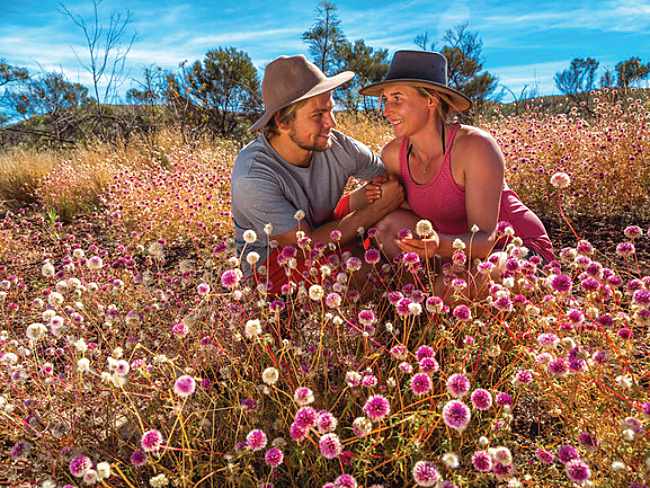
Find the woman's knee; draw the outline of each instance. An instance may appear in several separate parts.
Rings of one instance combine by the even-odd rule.
[[[379,235],[385,238],[394,238],[402,228],[412,228],[411,221],[415,218],[411,212],[401,210],[397,210],[390,213],[383,217],[375,226]]]
[[[381,238],[389,235],[393,226],[393,220],[389,215],[385,216],[375,224],[377,235]]]

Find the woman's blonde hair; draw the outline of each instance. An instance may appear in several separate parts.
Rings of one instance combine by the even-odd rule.
[[[455,112],[452,107],[443,95],[433,90],[422,87],[414,87],[420,95],[426,98],[437,100],[436,111],[439,118],[443,123],[453,122],[455,118]]]

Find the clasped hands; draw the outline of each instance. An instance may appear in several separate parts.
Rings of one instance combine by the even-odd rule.
[[[369,204],[373,204],[377,201],[383,200],[388,208],[388,212],[395,210],[404,202],[404,191],[402,186],[398,179],[392,175],[387,176],[377,176],[367,183],[364,189],[366,198]]]

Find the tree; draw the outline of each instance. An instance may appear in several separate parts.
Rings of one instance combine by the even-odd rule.
[[[442,51],[448,61],[448,77],[450,86],[462,92],[479,105],[492,95],[497,86],[497,78],[487,71],[483,71],[482,48],[483,44],[477,33],[468,30],[468,24],[464,23],[446,31],[443,40],[444,45]]]
[[[19,81],[23,81],[29,79],[29,73],[27,69],[10,65],[6,63],[6,60],[0,58],[0,87]]]
[[[415,37],[414,42],[416,46],[417,46],[422,50],[427,50],[430,42],[431,42],[431,50],[434,50],[434,44],[429,38],[429,33],[427,32],[422,33],[424,34],[420,34]]]
[[[312,27],[303,33],[302,38],[308,45],[313,62],[327,75],[331,75],[337,64],[336,56],[341,44],[345,41],[345,37],[340,27],[340,21],[336,12],[337,9],[334,3],[325,0],[320,2],[316,10],[316,21]]]
[[[143,72],[144,81],[134,80],[139,86],[139,88],[132,88],[127,91],[126,96],[127,102],[133,105],[144,105],[153,106],[161,103],[164,99],[166,88],[167,73],[157,66],[151,66],[145,68]]]
[[[599,84],[601,88],[610,88],[616,85],[616,76],[614,71],[610,68],[606,68],[602,75],[600,79]]]
[[[642,80],[647,79],[650,74],[650,63],[642,64],[640,58],[636,57],[632,57],[616,64],[615,69],[617,76],[617,85],[622,88],[627,88],[639,83]]]
[[[6,87],[17,82],[21,82],[29,79],[29,73],[27,69],[9,65],[4,59],[0,58],[0,87]],[[2,125],[10,119],[10,115],[5,113],[0,112],[0,126]],[[7,106],[6,93],[0,97],[0,106]]]
[[[587,93],[591,91],[595,88],[595,75],[599,65],[599,62],[593,58],[588,57],[586,58],[574,58],[571,62],[569,68],[555,74],[554,79],[556,85],[560,92],[568,96],[576,101],[581,101],[585,98]]]
[[[170,87],[177,95],[178,100],[181,104],[185,98],[195,106],[204,109],[210,121],[210,125],[224,135],[232,132],[238,124],[238,114],[246,114],[259,111],[261,106],[260,95],[260,86],[256,69],[247,53],[231,47],[212,50],[207,52],[202,62],[197,60],[191,67],[184,72],[182,78],[178,80]]]
[[[87,105],[90,101],[87,88],[80,84],[67,81],[61,73],[45,73],[38,77],[33,77],[14,84],[11,88],[6,90],[2,100],[2,105],[17,118],[28,122],[25,126],[9,128],[15,132],[21,132],[60,142],[70,142],[76,136],[81,116],[76,109]]]
[[[523,103],[524,103],[526,99],[535,97],[536,91],[536,86],[529,90],[529,86],[526,83],[518,94],[511,89],[505,85],[501,85],[501,90],[502,92],[499,96],[501,99],[506,92],[510,94],[513,100],[512,105],[514,109],[514,114],[518,115],[523,107]]]
[[[122,115],[123,119],[130,117],[130,126],[134,127],[142,138],[156,154],[161,154],[156,151],[156,131],[161,127],[179,122],[179,118],[175,117],[174,107],[169,103],[166,97],[169,87],[168,78],[174,78],[174,74],[155,65],[151,65],[143,69],[143,80],[131,80],[139,86],[131,88],[126,92],[126,101],[130,105],[129,110]],[[187,141],[187,132],[182,124],[177,125],[185,141]]]
[[[441,41],[442,47],[440,51],[447,59],[448,67],[448,85],[462,92],[473,101],[476,110],[480,111],[483,103],[493,95],[498,85],[498,81],[496,77],[487,71],[483,71],[482,47],[483,43],[477,32],[471,32],[468,28],[468,24],[464,23],[446,31]],[[426,50],[428,39],[428,32],[415,37],[414,43],[418,46]],[[435,42],[431,41],[428,48],[432,51],[436,50]]]
[[[163,89],[162,93],[163,101],[173,120],[178,124],[180,132],[184,142],[191,140],[196,133],[203,130],[207,130],[205,119],[201,113],[203,109],[193,104],[190,98],[191,88],[188,81],[190,75],[190,71],[187,65],[187,61],[182,61],[179,66],[179,73],[165,72]]]
[[[62,13],[73,21],[82,31],[88,50],[88,58],[84,62],[73,48],[73,51],[83,69],[91,75],[93,95],[97,106],[98,114],[101,114],[101,104],[116,100],[118,89],[126,79],[125,66],[127,56],[136,38],[136,34],[127,32],[131,21],[131,15],[128,9],[125,13],[117,12],[112,12],[106,26],[101,22],[99,16],[99,7],[102,0],[93,0],[93,14],[89,21],[73,13],[63,4],[59,5]]]
[[[89,102],[88,89],[81,84],[68,82],[61,73],[46,73],[41,77],[28,80],[16,89],[7,93],[7,97],[12,103],[15,111],[27,118],[37,115],[48,115],[55,119],[62,111],[83,106]]]
[[[373,101],[360,95],[359,91],[361,87],[371,83],[377,82],[384,78],[388,70],[388,49],[375,49],[366,45],[363,40],[356,40],[353,44],[346,40],[340,43],[337,50],[338,70],[349,70],[355,72],[356,76],[334,93],[337,98],[347,110],[356,112],[361,104],[365,112],[374,108]]]

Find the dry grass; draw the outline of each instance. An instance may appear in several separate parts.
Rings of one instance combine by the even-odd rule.
[[[77,215],[95,209],[102,201],[101,196],[119,172],[126,169],[164,168],[170,164],[166,155],[179,145],[180,137],[172,127],[161,131],[152,138],[135,138],[127,144],[121,143],[115,146],[101,143],[95,143],[64,151],[41,151],[21,147],[12,149],[0,154],[0,208],[17,208],[39,203],[45,210],[54,212],[64,221],[70,221]]]
[[[357,115],[345,113],[337,116],[337,129],[346,134],[368,145],[374,152],[379,153],[384,145],[390,141],[393,137],[392,132],[389,125],[380,119],[377,114],[373,114],[369,117],[362,114]]]
[[[62,155],[56,152],[39,152],[31,149],[19,148],[14,148],[0,154],[0,207],[15,207],[38,202],[38,189],[42,178],[46,177],[59,162]]]
[[[548,180],[555,171],[565,171],[572,177],[572,191],[566,195],[564,205],[570,215],[590,215],[594,217],[608,217],[626,213],[641,219],[647,219],[650,206],[650,130],[650,112],[647,101],[617,99],[612,92],[603,92],[593,102],[594,116],[587,120],[574,111],[566,115],[549,115],[534,109],[520,115],[499,117],[479,124],[496,137],[506,157],[508,182],[528,205],[541,215],[554,215],[556,206]],[[130,211],[162,211],[187,217],[181,210],[189,197],[179,194],[177,202],[166,198],[169,207],[155,203],[164,198],[158,193],[172,192],[175,188],[162,188],[160,183],[175,185],[167,170],[182,178],[178,171],[227,175],[237,153],[237,145],[227,141],[198,140],[186,145],[176,129],[168,128],[147,139],[137,138],[116,146],[97,144],[64,152],[41,152],[20,148],[0,154],[0,205],[13,208],[37,203],[55,212],[66,222],[81,213],[86,213],[103,202],[112,201],[127,219]],[[365,143],[376,153],[393,137],[390,128],[377,117],[344,113],[337,115],[338,129]],[[148,195],[131,185],[134,194],[123,188],[118,195],[106,191],[115,183],[119,186],[124,178],[136,178],[158,188]],[[185,226],[170,225],[168,230],[157,229],[166,236],[187,230]],[[229,199],[228,190],[221,182],[212,197]]]

